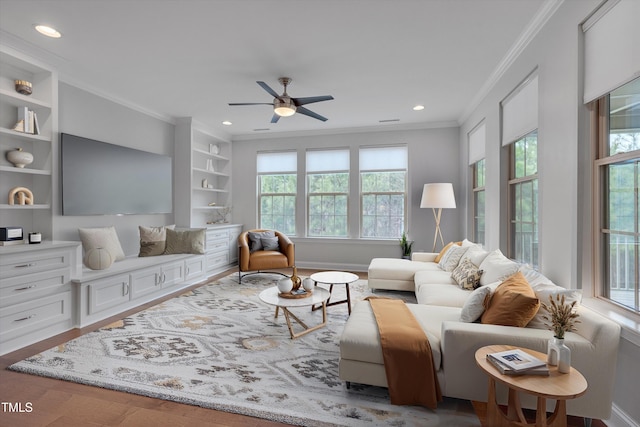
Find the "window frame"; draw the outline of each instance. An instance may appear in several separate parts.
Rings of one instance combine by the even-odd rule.
[[[287,215],[283,213],[283,224],[287,223],[287,217],[292,218],[293,231],[287,228],[283,228],[278,230],[290,236],[297,236],[297,205],[298,197],[297,193],[298,181],[298,171],[296,165],[296,171],[278,171],[276,167],[275,169],[263,172],[256,172],[257,198],[257,223],[259,228],[276,228],[267,226],[263,222],[263,216],[262,201],[264,197],[282,197],[283,199],[287,197],[293,197],[293,202],[294,210],[292,215]],[[295,192],[278,192],[274,193],[272,192],[262,193],[262,180],[268,176],[293,176],[295,180]],[[262,154],[275,154],[280,153],[284,154],[289,153],[295,153],[297,165],[297,152],[289,150],[286,151],[257,153],[258,158]],[[272,218],[275,215],[271,214]]]
[[[486,159],[482,158],[471,165],[472,173],[472,203],[471,208],[473,221],[472,224],[472,233],[474,242],[485,244],[486,220],[486,191],[485,187],[486,183]],[[478,203],[478,197],[481,192],[485,197],[485,210],[480,214],[477,209]],[[478,225],[481,218],[483,221],[485,226],[485,230],[482,230],[482,238],[480,238],[479,229]],[[482,183],[479,183],[478,178],[480,165],[482,169]]]

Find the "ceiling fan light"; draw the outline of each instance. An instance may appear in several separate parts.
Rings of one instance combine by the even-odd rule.
[[[274,102],[274,113],[282,117],[286,117],[291,116],[296,113],[296,107],[290,100],[286,99],[284,100],[276,99]]]

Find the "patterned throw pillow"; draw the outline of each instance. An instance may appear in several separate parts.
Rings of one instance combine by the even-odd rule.
[[[480,283],[480,278],[483,272],[483,271],[478,269],[478,267],[469,260],[465,258],[460,263],[453,271],[451,276],[461,288],[469,290],[476,289]]]
[[[449,248],[440,261],[438,265],[443,270],[448,272],[452,272],[457,266],[460,260],[465,253],[468,249],[468,247],[464,247],[458,246],[454,244],[454,245]]]

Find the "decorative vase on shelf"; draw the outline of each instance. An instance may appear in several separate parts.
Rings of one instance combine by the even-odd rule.
[[[563,373],[569,373],[571,365],[571,349],[564,344],[564,338],[553,337],[548,341],[547,358],[547,364],[554,366],[558,365],[558,372]]]
[[[15,167],[22,168],[32,163],[34,158],[32,154],[28,152],[23,151],[22,147],[15,150],[7,152],[6,156],[8,161],[12,163]]]
[[[297,290],[300,288],[301,284],[301,280],[299,276],[297,274],[297,267],[294,266],[293,269],[293,275],[291,276],[291,280],[293,284],[293,290]]]

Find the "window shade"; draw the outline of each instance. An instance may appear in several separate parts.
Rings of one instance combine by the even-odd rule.
[[[502,146],[507,145],[513,142],[534,130],[538,127],[538,76],[536,75],[529,78],[505,99],[501,102],[502,110]]]
[[[393,147],[369,147],[360,149],[359,158],[360,170],[388,170],[407,169],[408,160],[407,157],[407,146],[395,146]]]
[[[345,149],[340,150],[311,150],[306,152],[306,168],[307,172],[338,171],[346,171],[350,169],[349,164],[349,150]]]
[[[257,154],[257,172],[260,173],[289,172],[297,172],[297,152],[293,151],[288,151],[286,152],[265,152]]]
[[[640,25],[637,20],[640,15],[640,0],[609,0],[598,9],[582,26],[584,33],[584,69],[585,73],[584,88],[584,102],[588,103],[610,92],[635,78],[640,76]]]
[[[485,156],[486,134],[486,127],[484,122],[474,128],[468,135],[469,151],[469,165],[471,165],[486,157]]]

